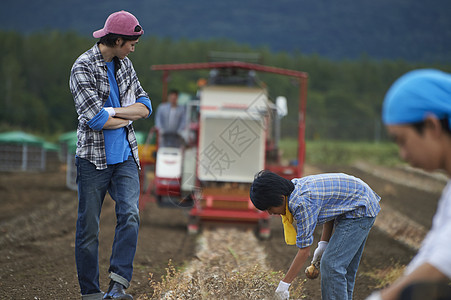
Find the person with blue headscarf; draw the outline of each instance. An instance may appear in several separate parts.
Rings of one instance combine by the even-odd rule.
[[[386,94],[383,105],[383,120],[388,132],[398,145],[401,157],[411,165],[428,171],[443,170],[450,176],[451,168],[451,74],[431,69],[421,69],[408,72],[395,81]],[[448,283],[451,278],[451,180],[443,190],[433,220],[433,226],[426,236],[418,253],[408,265],[403,276],[390,286],[380,291],[374,293],[366,300],[414,299],[451,299],[451,288]]]

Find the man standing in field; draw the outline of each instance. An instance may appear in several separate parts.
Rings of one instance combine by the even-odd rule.
[[[451,170],[451,75],[437,70],[424,69],[409,72],[397,80],[391,87],[385,97],[383,107],[383,120],[390,135],[394,138],[400,149],[400,156],[411,165],[428,171],[443,170],[450,176]],[[451,299],[451,288],[448,283],[451,278],[451,183],[448,182],[439,201],[433,220],[432,227],[425,238],[419,251],[407,267],[403,276],[387,288],[373,294],[368,298],[373,300],[412,299]]]
[[[155,126],[158,128],[160,140],[159,141],[160,147],[174,147],[178,148],[182,146],[183,138],[182,139],[183,130],[185,127],[185,110],[184,106],[178,105],[178,97],[179,93],[178,90],[172,89],[169,93],[167,101],[164,103],[160,104],[156,112],[155,119]]]
[[[133,263],[138,238],[139,218],[138,204],[139,196],[139,168],[138,149],[132,121],[150,116],[152,109],[148,96],[141,86],[131,62],[126,56],[133,51],[143,31],[134,15],[124,11],[120,11],[110,15],[106,21],[104,28],[94,32],[93,36],[101,40],[79,57],[72,67],[70,79],[70,88],[74,98],[75,106],[78,116],[76,163],[77,167],[78,198],[79,202],[76,233],[75,252],[78,278],[83,299],[134,299],[131,295],[125,293],[124,289],[128,288],[132,277]],[[110,261],[109,276],[111,280],[107,293],[103,296],[99,284],[98,241],[100,211],[107,191],[115,202],[117,222]]]
[[[380,210],[380,197],[363,181],[355,177],[340,173],[320,174],[289,180],[267,170],[257,173],[250,189],[250,198],[256,208],[269,213],[281,215],[284,226],[286,244],[298,246],[298,252],[285,276],[279,284],[276,293],[277,299],[289,299],[289,287],[303,266],[310,253],[310,247],[313,242],[313,234],[317,224],[324,224],[320,241],[314,254],[312,263],[316,264],[320,261],[322,300],[352,300],[356,274],[368,235]],[[296,228],[291,224],[296,221]]]

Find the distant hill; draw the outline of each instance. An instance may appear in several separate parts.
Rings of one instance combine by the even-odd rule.
[[[130,1],[108,0],[52,0],[40,1],[18,0],[7,0],[2,2],[0,13],[0,30],[13,30],[24,33],[47,30],[72,30],[88,36],[92,31],[101,28],[107,16],[112,12],[122,9],[129,11],[137,16],[144,28],[146,36],[156,36],[177,39],[219,39],[230,40],[256,47],[264,46],[274,51],[300,52],[307,54],[316,54],[333,59],[354,59],[364,55],[377,59],[403,59],[409,61],[451,63],[451,0],[314,0],[237,0],[219,1],[197,0],[180,1],[174,0],[136,0]]]

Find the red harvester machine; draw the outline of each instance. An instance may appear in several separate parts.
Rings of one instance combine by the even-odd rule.
[[[268,169],[288,179],[301,176],[303,168],[305,148],[304,136],[307,87],[307,74],[303,72],[237,61],[160,65],[155,65],[150,69],[163,72],[163,99],[166,98],[168,81],[170,72],[206,69],[210,70],[209,78],[199,89],[197,97],[186,104],[186,127],[183,137],[186,143],[180,148],[158,147],[155,166],[155,172],[151,177],[147,191],[152,191],[159,203],[170,203],[177,206],[188,207],[189,211],[188,233],[197,233],[201,224],[206,221],[213,222],[244,223],[256,225],[258,236],[266,239],[270,234],[268,214],[255,209],[249,198],[249,188],[256,173],[263,169]],[[281,156],[278,145],[280,134],[280,120],[287,113],[285,97],[278,97],[275,102],[269,100],[267,88],[257,80],[256,75],[260,72],[270,73],[295,78],[299,82],[298,129],[298,143],[297,164],[286,163]]]

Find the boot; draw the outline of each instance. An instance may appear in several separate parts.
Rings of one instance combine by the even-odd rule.
[[[111,279],[107,293],[104,295],[103,299],[107,299],[126,300],[133,300],[133,298],[130,294],[126,294],[124,290],[126,288],[121,284],[119,283],[112,280]]]

